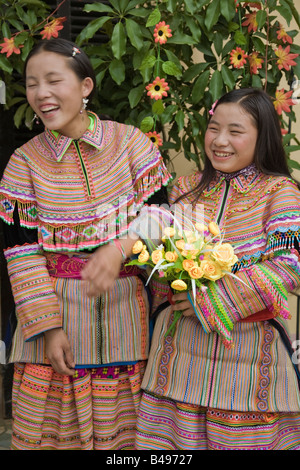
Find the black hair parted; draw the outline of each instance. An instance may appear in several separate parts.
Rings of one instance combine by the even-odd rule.
[[[26,80],[26,70],[28,62],[33,56],[43,51],[51,52],[62,55],[70,59],[68,63],[71,68],[79,79],[79,80],[83,80],[89,76],[93,81],[94,85],[93,89],[88,97],[90,101],[95,93],[96,85],[96,80],[94,70],[90,61],[90,60],[84,51],[73,42],[62,38],[52,38],[43,40],[42,40],[35,45],[27,56],[24,66],[24,76]]]

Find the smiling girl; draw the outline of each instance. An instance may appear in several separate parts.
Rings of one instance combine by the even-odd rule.
[[[300,285],[299,231],[300,227],[300,194],[298,185],[290,175],[283,147],[279,121],[272,102],[266,93],[258,89],[237,89],[223,96],[212,111],[205,136],[205,161],[203,171],[186,177],[181,177],[170,193],[170,201],[179,205],[178,215],[185,214],[185,204],[194,205],[193,222],[196,224],[197,204],[203,204],[205,224],[213,222],[218,224],[225,241],[233,246],[238,259],[233,268],[236,277],[228,275],[214,282],[208,281],[205,289],[197,291],[195,306],[189,293],[182,292],[173,296],[174,305],[160,313],[155,326],[149,359],[142,385],[144,391],[140,407],[137,430],[137,449],[242,450],[300,449],[300,376],[297,364],[293,364],[291,342],[288,331],[289,310],[286,295]],[[174,338],[165,335],[173,319],[173,310],[181,310],[183,314],[177,324]]]
[[[1,216],[5,223],[5,254],[19,322],[14,337],[10,361],[15,363],[13,391],[13,422],[12,449],[41,449],[114,450],[133,449],[137,410],[141,394],[140,386],[148,354],[150,301],[140,271],[123,268],[134,242],[127,237],[129,222],[146,202],[167,201],[164,188],[170,178],[160,155],[149,139],[138,128],[102,119],[86,108],[95,90],[96,83],[91,63],[84,52],[71,42],[59,38],[40,42],[30,53],[25,64],[26,89],[28,102],[45,127],[44,131],[16,150],[10,159],[3,176],[0,189]]]

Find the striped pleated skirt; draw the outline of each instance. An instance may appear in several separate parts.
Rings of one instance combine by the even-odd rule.
[[[49,449],[66,450],[118,450],[133,449],[135,436],[137,411],[139,406],[141,394],[141,382],[146,362],[139,362],[134,365],[104,367],[93,369],[79,369],[73,377],[59,375],[49,366],[33,364],[15,364],[14,382],[12,398],[13,402],[13,418],[12,449],[19,450],[45,450]]]
[[[172,399],[163,398],[144,392],[140,406],[137,424],[136,450],[174,450],[178,449],[183,450],[300,450],[300,413],[285,413],[240,412],[207,408],[173,401]]]

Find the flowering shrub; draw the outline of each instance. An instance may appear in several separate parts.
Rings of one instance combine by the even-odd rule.
[[[250,2],[231,0],[167,0],[143,2],[136,0],[112,0],[108,3],[92,2],[83,7],[84,11],[100,15],[90,21],[77,38],[78,45],[85,48],[95,67],[98,87],[94,109],[118,121],[129,123],[141,128],[145,133],[161,137],[154,139],[166,160],[170,158],[169,151],[183,152],[186,158],[198,163],[203,152],[204,136],[209,110],[214,102],[224,93],[236,87],[254,86],[265,89],[274,101],[274,105],[281,120],[287,153],[300,149],[299,141],[290,128],[295,119],[291,89],[292,84],[300,81],[300,46],[294,42],[300,26],[300,16],[293,0],[265,0]],[[0,68],[8,90],[7,107],[22,103],[16,113],[15,122],[17,126],[24,119],[29,122],[30,113],[24,99],[24,90],[20,83],[13,84],[11,77],[12,72],[21,72],[21,66],[34,41],[41,38],[41,31],[46,39],[59,33],[59,29],[63,27],[63,19],[59,21],[49,14],[46,4],[38,0],[16,2],[8,0],[0,5],[2,40],[0,39]],[[94,44],[93,37],[99,29],[109,37],[105,44]],[[300,168],[298,163],[290,159],[291,168]],[[290,29],[291,20],[296,21],[297,29]]]

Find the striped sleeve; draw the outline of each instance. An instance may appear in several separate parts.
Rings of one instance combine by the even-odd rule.
[[[223,338],[226,345],[231,346],[231,332],[235,323],[266,309],[271,313],[271,317],[281,316],[289,319],[288,294],[300,285],[300,258],[299,254],[300,228],[300,202],[299,191],[290,181],[284,187],[270,194],[265,207],[265,225],[267,244],[264,252],[256,264],[236,272],[234,276],[228,275],[215,282],[208,281],[205,289],[198,292],[195,312],[203,327],[206,332],[217,331]]]

